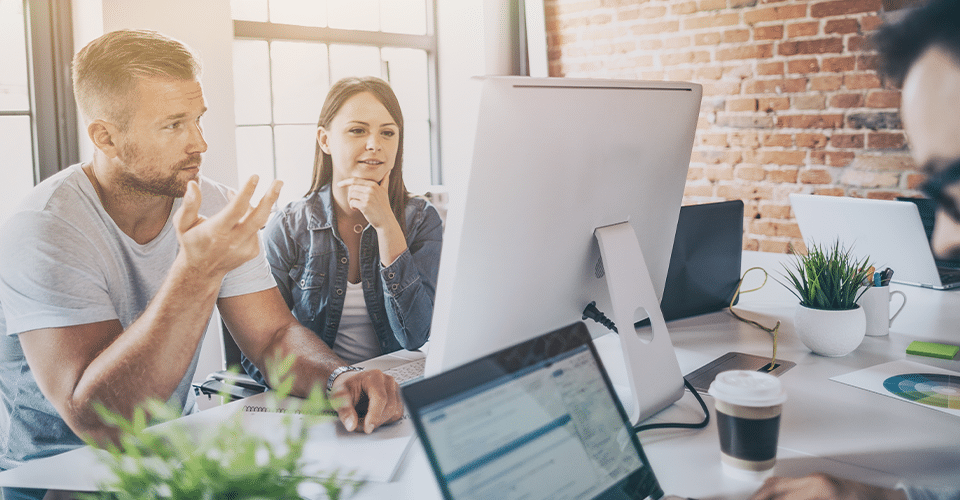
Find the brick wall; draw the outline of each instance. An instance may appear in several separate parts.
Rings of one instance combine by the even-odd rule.
[[[887,199],[902,195],[917,195],[916,187],[923,178],[908,154],[899,114],[900,92],[883,84],[874,70],[876,57],[867,46],[867,36],[881,24],[882,0],[545,0],[551,76],[695,81],[703,85],[704,95],[684,200],[688,204],[741,198],[746,205],[744,248],[786,253],[789,243],[804,248],[789,205],[788,194],[793,192]]]

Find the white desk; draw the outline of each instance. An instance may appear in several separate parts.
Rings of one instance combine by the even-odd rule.
[[[781,376],[789,398],[784,405],[776,474],[794,476],[821,470],[890,487],[901,477],[933,484],[960,485],[960,418],[829,380],[834,376],[905,357],[905,348],[913,339],[959,344],[960,336],[960,293],[893,285],[907,294],[909,303],[895,322],[888,337],[867,337],[858,349],[846,357],[828,358],[812,354],[796,337],[791,322],[797,299],[771,278],[762,290],[742,296],[737,308],[742,314],[769,326],[781,319],[778,357],[798,364]],[[666,493],[699,498],[746,498],[758,485],[730,478],[722,474],[714,419],[706,430],[660,430],[641,433],[640,440]],[[769,356],[772,342],[768,333],[738,321],[725,311],[671,322],[668,326],[683,373],[688,373],[730,351]],[[0,486],[41,486],[64,489],[90,489],[103,468],[92,464],[90,449],[80,449],[0,474]],[[440,495],[422,448],[416,442],[401,465],[395,482],[368,484],[355,499],[439,499]],[[655,416],[650,421],[698,421],[703,417],[693,396],[687,393],[679,402]],[[626,380],[615,336],[596,339],[613,380]],[[760,264],[774,277],[780,277],[784,255],[745,252],[743,269]],[[228,405],[188,417],[200,422],[215,422],[221,412],[229,411]],[[402,362],[390,355],[366,363],[369,367],[388,368]],[[931,365],[960,371],[960,361],[928,360]],[[756,270],[743,288],[750,289],[763,278]],[[705,398],[713,413],[712,398]]]

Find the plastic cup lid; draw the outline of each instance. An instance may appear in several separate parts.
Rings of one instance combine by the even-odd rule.
[[[720,373],[711,384],[708,393],[715,398],[734,405],[753,407],[761,407],[781,404],[787,399],[786,394],[779,379],[773,375],[756,371],[744,370],[733,370]]]

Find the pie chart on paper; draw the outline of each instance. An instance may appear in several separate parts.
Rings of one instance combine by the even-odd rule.
[[[883,381],[884,388],[892,394],[921,404],[943,408],[960,409],[960,377],[942,374],[920,373],[912,373],[892,376]]]

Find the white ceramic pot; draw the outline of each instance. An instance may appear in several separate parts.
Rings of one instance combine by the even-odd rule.
[[[865,314],[861,306],[851,310],[821,310],[798,305],[795,313],[794,322],[795,330],[804,344],[815,353],[825,356],[834,357],[847,355],[858,347],[865,336],[866,324]]]

